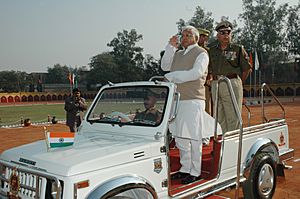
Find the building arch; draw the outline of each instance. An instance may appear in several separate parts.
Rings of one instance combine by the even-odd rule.
[[[34,96],[30,95],[28,97],[28,102],[33,102],[33,97]]]
[[[2,96],[1,99],[1,103],[7,103],[7,98],[4,96]]]
[[[45,95],[41,95],[40,98],[41,101],[46,101],[46,99]]]
[[[20,102],[21,101],[20,96],[15,96],[14,99],[15,102]]]
[[[40,101],[40,97],[37,95],[34,96],[34,101]]]
[[[277,96],[284,96],[284,90],[280,87],[276,89],[275,94]]]
[[[64,100],[68,98],[70,96],[66,94],[64,94],[63,99]]]
[[[28,98],[26,95],[23,95],[21,99],[22,102],[27,102]]]
[[[9,96],[7,99],[8,102],[10,103],[14,102],[14,97],[13,96]]]
[[[293,96],[294,94],[294,90],[292,88],[288,87],[285,89],[285,96]]]

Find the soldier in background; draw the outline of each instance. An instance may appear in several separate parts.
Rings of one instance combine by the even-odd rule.
[[[209,50],[208,46],[207,48],[209,36],[210,35],[210,31],[202,28],[198,28],[199,34],[199,38],[198,45],[202,47],[206,50]]]
[[[247,78],[252,68],[251,64],[249,62],[249,58],[243,46],[235,44],[231,42],[232,36],[232,31],[233,27],[231,23],[227,21],[222,21],[217,25],[215,29],[217,32],[217,38],[218,42],[214,43],[214,45],[210,46],[209,53],[209,60],[210,58],[208,73],[208,79],[212,80],[211,87],[212,85],[212,91],[213,103],[215,103],[217,95],[216,90],[216,86],[218,78],[222,75],[230,79],[233,89],[240,111],[242,110],[243,90],[243,83]],[[227,85],[224,81],[219,84],[219,89],[220,97],[219,95],[218,116],[218,122],[220,122],[223,132],[234,130],[239,128],[239,122],[234,110],[234,108]]]
[[[78,88],[74,88],[72,92],[72,96],[68,97],[65,101],[65,105],[64,108],[66,112],[66,124],[70,129],[71,132],[76,132],[78,127],[79,127],[83,119],[83,110],[84,112],[87,108],[87,106],[85,102],[85,99],[80,96],[80,91]]]
[[[212,103],[211,92],[211,88],[210,81],[206,81],[205,86],[205,99],[206,97],[205,106],[205,110],[208,114],[212,115]],[[198,28],[199,34],[199,38],[198,45],[205,49],[208,53],[209,49],[207,46],[210,32],[211,31],[202,28]]]

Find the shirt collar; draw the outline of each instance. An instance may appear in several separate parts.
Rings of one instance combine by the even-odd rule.
[[[185,52],[184,50],[184,55],[187,53],[193,48],[198,45],[197,43],[189,46],[185,49],[184,48]]]
[[[232,43],[230,42],[226,48],[223,50],[228,49],[232,47]],[[218,43],[217,46],[220,50],[221,49],[221,45],[219,41]]]
[[[150,107],[149,109],[145,110],[145,113],[150,113],[152,111],[156,110],[156,109],[155,105],[154,107]]]

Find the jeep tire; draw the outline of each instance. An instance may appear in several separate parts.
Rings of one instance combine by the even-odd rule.
[[[249,199],[271,199],[274,193],[276,186],[276,164],[272,157],[267,153],[263,152],[255,156],[253,161],[254,161],[252,166],[250,169],[250,173],[249,177],[243,184],[243,186],[244,198]]]

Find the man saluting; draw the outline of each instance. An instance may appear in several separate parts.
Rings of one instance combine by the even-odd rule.
[[[197,44],[199,37],[199,32],[194,26],[185,26],[181,32],[181,46],[185,49],[181,50],[178,50],[179,43],[176,36],[171,37],[161,61],[161,68],[165,71],[171,71],[165,75],[165,78],[172,82],[176,83],[177,89],[181,94],[177,116],[173,123],[170,124],[170,130],[175,138],[176,144],[180,151],[180,162],[182,166],[179,172],[172,176],[172,179],[181,178],[184,185],[195,181],[200,178],[201,171],[202,139],[204,122],[203,118],[205,106],[205,89],[204,84],[206,80],[209,58],[206,50],[201,47]]]

